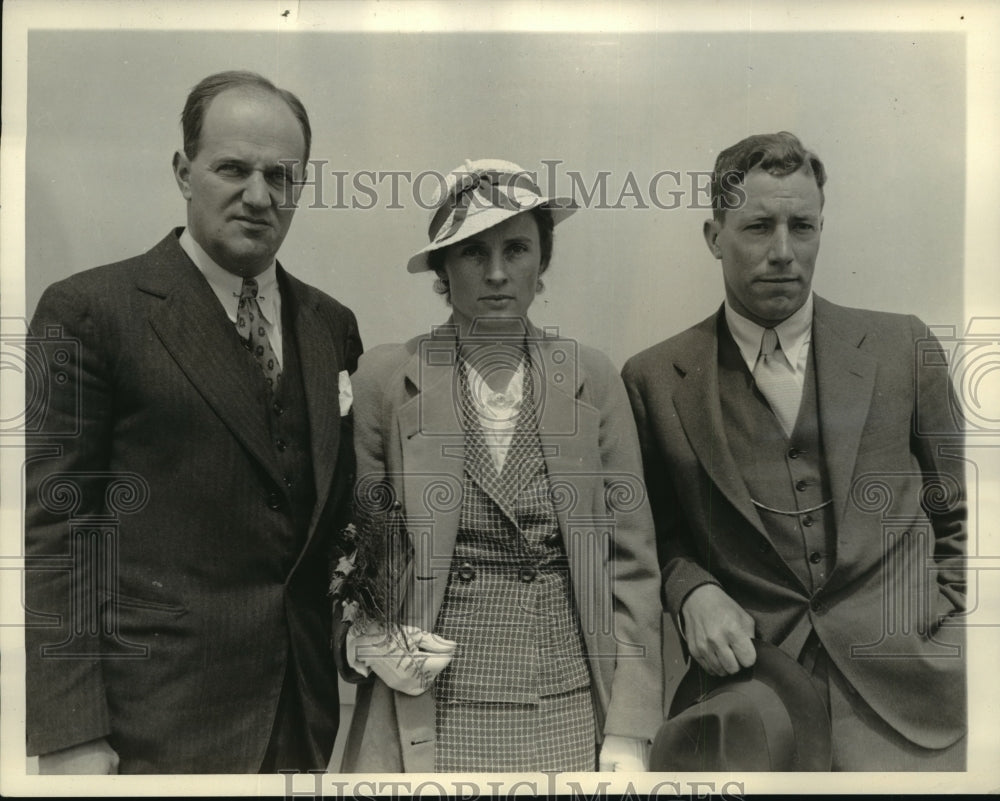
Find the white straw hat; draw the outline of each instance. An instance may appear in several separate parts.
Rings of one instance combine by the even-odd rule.
[[[446,176],[440,197],[436,202],[428,230],[430,243],[414,255],[407,264],[408,273],[416,273],[429,270],[427,255],[431,251],[448,246],[494,226],[508,218],[534,208],[546,208],[551,211],[553,223],[557,224],[577,210],[578,206],[572,198],[551,198],[543,196],[532,175],[513,162],[495,159],[482,159],[474,161],[467,161]]]

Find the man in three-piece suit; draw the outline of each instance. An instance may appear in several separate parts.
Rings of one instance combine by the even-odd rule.
[[[623,373],[638,424],[648,488],[656,522],[665,600],[691,656],[710,674],[730,675],[755,662],[754,636],[775,644],[802,664],[827,702],[832,728],[834,770],[960,770],[964,768],[966,703],[964,642],[960,620],[964,610],[966,522],[962,445],[943,353],[916,317],[842,308],[811,294],[811,280],[820,242],[825,172],[821,161],[789,133],[749,137],[719,154],[712,183],[714,215],[703,227],[708,248],[722,263],[726,299],[722,308],[704,322],[631,358]]]
[[[144,255],[77,274],[48,288],[29,327],[38,342],[69,341],[68,349],[46,347],[52,392],[40,434],[29,436],[26,497],[28,754],[38,754],[40,773],[239,773],[326,768],[338,726],[337,676],[329,653],[328,560],[333,536],[343,526],[353,479],[348,378],[362,349],[354,315],[337,301],[287,274],[274,258],[291,224],[297,187],[308,161],[311,128],[298,98],[254,73],[229,72],[207,77],[190,92],[182,117],[185,147],[173,157],[174,175],[187,205],[187,228],[175,230]]]

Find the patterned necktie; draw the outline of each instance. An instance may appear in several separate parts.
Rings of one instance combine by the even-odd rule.
[[[796,382],[787,359],[780,348],[776,332],[772,327],[764,330],[761,342],[760,354],[753,372],[753,377],[758,388],[765,397],[787,436],[791,435],[795,425],[801,401],[801,390]]]
[[[281,373],[281,368],[266,331],[264,320],[257,297],[258,291],[257,281],[252,278],[244,278],[237,310],[237,325],[238,331],[262,369],[269,388],[273,391],[277,386]]]

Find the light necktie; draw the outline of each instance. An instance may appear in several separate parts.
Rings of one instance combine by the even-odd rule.
[[[801,390],[794,378],[790,364],[780,348],[776,332],[772,327],[764,330],[761,342],[760,354],[753,372],[753,377],[758,388],[765,397],[787,436],[791,435],[795,425],[801,401]]]
[[[264,320],[257,297],[258,291],[257,280],[244,277],[237,310],[237,329],[260,366],[270,389],[273,391],[277,386],[281,373],[280,365],[267,334]]]

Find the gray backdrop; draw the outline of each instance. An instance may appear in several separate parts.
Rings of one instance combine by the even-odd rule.
[[[321,193],[308,186],[280,258],[289,270],[355,309],[366,345],[403,340],[445,319],[447,311],[427,276],[410,276],[402,265],[425,242],[428,213],[413,197],[413,184],[400,177],[395,200],[390,179],[358,175],[361,171],[447,172],[467,158],[504,157],[538,173],[544,190],[569,194],[574,170],[588,190],[607,171],[605,208],[587,207],[559,227],[547,288],[530,312],[535,322],[605,350],[616,362],[710,314],[722,298],[721,273],[700,236],[707,201],[685,174],[711,171],[717,151],[751,133],[790,129],[823,158],[829,170],[824,235],[814,288],[835,302],[917,313],[930,323],[962,324],[963,223],[965,156],[965,47],[961,34],[905,33],[414,34],[101,31],[39,31],[29,33],[26,188],[26,307],[30,313],[45,285],[69,273],[145,251],[185,217],[169,161],[181,142],[179,115],[188,89],[210,72],[238,67],[256,70],[300,95],[315,128],[311,158],[324,161]],[[663,170],[682,173],[681,182],[663,175],[652,195],[648,184]],[[351,189],[353,181],[376,186],[377,197]],[[436,183],[432,177],[419,183],[425,202]],[[347,172],[341,194],[332,171]],[[561,160],[552,174],[542,160]],[[354,201],[371,209],[336,208]]]

